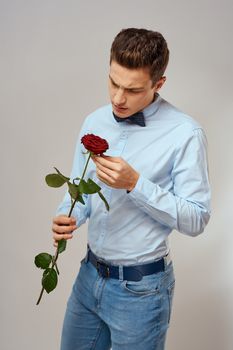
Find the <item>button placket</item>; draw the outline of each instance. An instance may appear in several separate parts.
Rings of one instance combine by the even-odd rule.
[[[101,228],[101,232],[98,241],[98,249],[97,253],[101,256],[103,252],[102,250],[103,244],[106,237],[108,231],[106,230],[108,229],[107,225],[107,221],[109,217],[109,213],[105,208],[104,213],[102,217]],[[120,157],[122,155],[124,148],[126,144],[126,140],[128,139],[128,130],[123,130],[119,138],[119,141],[115,149],[116,156]],[[109,204],[110,208],[110,212],[111,210],[111,203],[112,189],[111,187],[107,187],[106,186],[104,195]]]

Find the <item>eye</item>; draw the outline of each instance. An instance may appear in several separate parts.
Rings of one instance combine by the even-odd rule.
[[[129,90],[128,93],[132,94],[136,94],[142,92],[140,91]]]
[[[114,83],[110,78],[110,81],[112,85],[112,86],[117,87],[118,87],[116,83]]]

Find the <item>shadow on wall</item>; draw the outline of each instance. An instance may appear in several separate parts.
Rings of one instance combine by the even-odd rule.
[[[173,311],[167,343],[167,350],[232,350],[233,339],[229,339],[232,335],[232,311],[228,306],[233,304],[230,300],[230,290],[232,287],[230,267],[227,263],[226,250],[226,239],[222,239],[224,234],[219,235],[221,225],[219,221],[217,226],[212,221],[209,224],[208,231],[211,235],[211,241],[207,232],[205,234],[194,239],[176,235],[172,239],[172,253],[176,277],[176,286]],[[230,255],[230,244],[228,249]]]

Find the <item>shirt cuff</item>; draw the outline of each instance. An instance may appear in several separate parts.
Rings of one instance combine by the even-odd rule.
[[[140,199],[144,201],[147,201],[154,189],[155,184],[140,174],[137,182],[134,188],[130,191],[127,190],[128,195],[133,198],[138,199]]]
[[[126,190],[127,193],[131,193],[135,188],[136,187],[141,176],[140,173],[136,184],[132,190]]]

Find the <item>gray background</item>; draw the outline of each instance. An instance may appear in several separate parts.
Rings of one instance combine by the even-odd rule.
[[[43,178],[55,166],[68,175],[71,167],[76,139],[82,123],[88,113],[109,102],[107,86],[109,51],[112,40],[120,29],[133,26],[161,31],[167,40],[171,54],[166,83],[160,92],[163,97],[198,120],[204,126],[209,142],[209,158],[212,193],[212,218],[203,235],[193,239],[173,231],[170,239],[177,281],[173,312],[167,345],[167,350],[231,350],[233,346],[233,308],[232,303],[233,287],[232,226],[232,120],[232,2],[224,0],[215,2],[206,0],[186,1],[71,1],[48,0],[32,1],[0,0],[0,43],[1,173],[1,324],[1,350],[21,349],[48,350],[58,349],[65,304],[85,250],[87,226],[81,227],[60,260],[61,277],[59,285],[53,293],[44,297],[39,307],[35,305],[40,289],[41,272],[33,266],[34,255],[42,251],[53,252],[51,236],[51,220],[64,192],[63,188],[56,190],[47,187]]]

